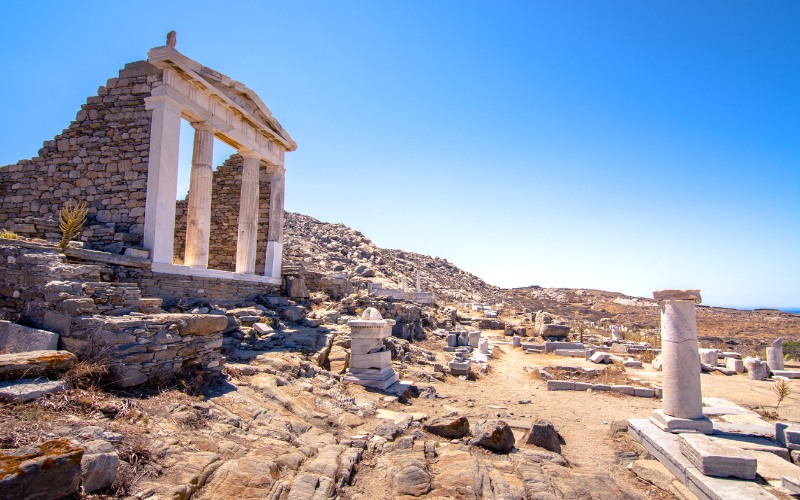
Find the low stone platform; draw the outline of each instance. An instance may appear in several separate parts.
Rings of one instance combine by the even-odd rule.
[[[705,476],[680,450],[680,435],[662,431],[648,419],[629,419],[628,424],[628,430],[630,435],[641,444],[700,499],[707,500],[774,499],[778,498],[760,485],[754,482],[737,479]]]
[[[732,477],[749,480],[756,480],[756,458],[753,454],[734,446],[724,444],[713,441],[707,436],[702,434],[680,434],[680,450],[685,457],[706,476],[723,477]]]

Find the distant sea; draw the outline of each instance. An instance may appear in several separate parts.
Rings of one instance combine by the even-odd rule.
[[[716,306],[719,307],[742,310],[768,309],[772,309],[793,314],[800,314],[800,308],[785,308],[763,307],[752,307],[730,306]]]
[[[794,314],[800,314],[800,308],[781,308],[778,310]]]

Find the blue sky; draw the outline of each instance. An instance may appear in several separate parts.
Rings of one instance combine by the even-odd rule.
[[[365,1],[271,2],[29,2],[8,5],[0,22],[0,52],[4,69],[0,84],[7,121],[0,138],[0,165],[34,156],[43,143],[66,127],[86,98],[127,62],[145,58],[149,48],[163,44],[166,32],[175,28],[181,52],[252,87],[296,140],[300,148],[287,156],[286,209],[357,228],[379,245],[443,257],[499,286],[533,285],[596,288],[643,296],[658,288],[700,288],[708,305],[800,307],[800,237],[797,229],[800,204],[800,4],[796,1],[562,1],[546,2]]]

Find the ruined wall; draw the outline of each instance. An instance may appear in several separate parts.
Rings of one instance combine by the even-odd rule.
[[[234,154],[213,172],[212,186],[211,221],[208,268],[230,271],[235,271],[236,251],[243,159],[240,155]],[[263,276],[268,233],[270,190],[269,178],[263,165],[260,172],[259,221],[255,273]],[[182,263],[184,255],[188,200],[181,200],[176,203],[175,260]]]
[[[68,262],[53,248],[28,243],[0,241],[0,262],[4,263],[0,276],[0,318],[32,325],[60,334],[60,347],[83,357],[95,358],[110,365],[112,381],[118,386],[127,387],[172,376],[187,368],[198,366],[215,374],[222,370],[222,330],[227,324],[227,319],[206,315],[161,313],[159,300],[144,298],[136,283],[105,282],[100,279],[114,274],[109,266]],[[173,278],[163,277],[166,283]]]
[[[117,78],[109,79],[105,86],[99,88],[97,96],[89,97],[70,126],[52,140],[45,142],[37,157],[0,168],[0,226],[24,236],[57,239],[60,235],[52,229],[59,211],[68,199],[83,200],[89,204],[88,226],[78,238],[96,249],[120,241],[140,246],[144,223],[151,112],[144,109],[144,100],[154,87],[161,85],[161,71],[144,61],[127,64]]]

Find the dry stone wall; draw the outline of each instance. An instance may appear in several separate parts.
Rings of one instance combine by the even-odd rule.
[[[212,187],[210,243],[209,241],[209,268],[229,271],[235,271],[236,251],[243,159],[240,155],[234,154],[213,172]],[[265,169],[262,166],[260,178],[259,213],[255,274],[263,274],[268,233],[269,220],[270,183]],[[177,262],[182,262],[184,255],[188,200],[177,201],[176,209],[175,251],[174,255]]]
[[[141,244],[144,222],[151,113],[144,108],[144,100],[154,88],[162,84],[161,71],[143,60],[126,65],[117,78],[111,78],[99,89],[97,95],[89,98],[68,128],[51,140],[45,142],[37,157],[0,168],[0,225],[24,236],[54,239],[60,235],[53,229],[59,211],[68,199],[83,200],[89,204],[88,226],[79,237],[85,244],[98,248],[116,243]]]
[[[116,276],[109,266],[69,263],[53,248],[33,244],[0,240],[0,262],[3,270],[0,274],[0,319],[24,322],[59,334],[62,347],[81,356],[95,358],[110,365],[113,382],[124,387],[169,377],[194,366],[215,373],[222,371],[222,332],[229,322],[225,316],[187,314],[161,314],[161,300],[143,298],[140,288],[134,283],[100,281],[105,276]],[[167,283],[175,277],[164,276],[163,282]]]

